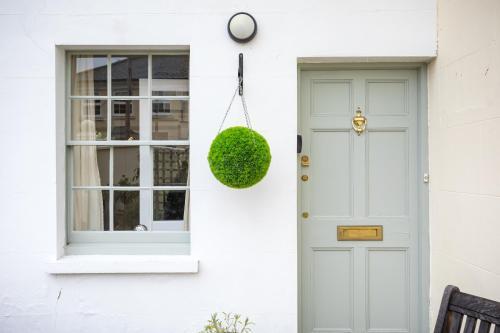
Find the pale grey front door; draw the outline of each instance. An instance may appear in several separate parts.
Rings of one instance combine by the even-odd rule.
[[[300,129],[303,139],[303,149],[300,157],[307,156],[299,167],[300,196],[299,215],[301,242],[301,319],[302,333],[317,332],[392,332],[420,332],[418,320],[419,271],[418,224],[418,181],[423,181],[418,175],[418,127],[417,72],[413,70],[339,70],[335,71],[302,71],[300,82]],[[375,230],[359,231],[351,226],[381,226],[384,240],[358,241],[339,241],[337,226],[347,226],[348,235],[364,237],[377,234]],[[358,108],[367,120],[365,131],[358,136],[352,127],[352,119]]]

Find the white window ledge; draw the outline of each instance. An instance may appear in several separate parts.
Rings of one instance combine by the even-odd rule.
[[[170,256],[166,255],[71,255],[65,256],[60,259],[51,261],[47,263],[47,271],[51,274],[143,274],[152,273],[156,274],[163,273],[198,273],[198,260],[190,256],[178,255],[174,255]]]

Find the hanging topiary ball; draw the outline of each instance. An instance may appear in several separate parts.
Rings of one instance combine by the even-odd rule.
[[[212,143],[210,149],[208,157],[210,168],[215,177],[222,183],[227,186],[238,189],[251,187],[260,181],[266,174],[270,164],[271,160],[270,148],[265,138],[255,131],[246,127],[237,126],[229,128],[219,133]]]

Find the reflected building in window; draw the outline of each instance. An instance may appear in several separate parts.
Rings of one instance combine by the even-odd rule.
[[[83,56],[73,57],[74,67],[72,96],[92,96],[96,99],[72,101],[72,116],[88,120],[94,123],[96,140],[106,140],[107,134],[108,112],[111,117],[111,131],[110,135],[112,140],[142,140],[140,133],[141,113],[151,114],[151,140],[189,140],[189,55],[152,55],[152,62],[151,95],[149,95],[148,64],[148,56],[144,55],[111,56],[111,94],[112,98],[109,113],[106,99],[98,99],[97,96],[107,96],[107,58],[103,56]],[[93,92],[88,91],[89,80],[93,80]],[[72,139],[76,140],[81,139],[76,134]],[[123,99],[116,99],[117,96],[123,96]],[[74,127],[81,126],[79,121]],[[80,132],[75,128],[74,133]]]
[[[73,230],[90,230],[129,231],[139,224],[147,225],[150,231],[188,230],[189,188],[189,116],[188,112],[189,98],[189,56],[185,54],[149,55],[72,55],[71,85],[70,138],[74,141],[71,152],[73,160]],[[141,214],[141,209],[154,211]],[[91,141],[95,144],[80,143],[80,141]],[[128,142],[122,145],[116,141]]]

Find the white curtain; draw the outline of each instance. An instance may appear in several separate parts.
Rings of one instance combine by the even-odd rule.
[[[74,230],[104,230],[104,212],[102,190],[75,190],[73,199],[74,201]],[[96,146],[74,146],[73,151],[74,174],[73,175],[74,186],[101,186]],[[95,102],[86,100],[78,100],[71,106],[75,109],[71,110],[72,118],[73,139],[77,140],[86,141],[96,141],[95,114]],[[78,57],[78,64],[73,63],[73,68],[77,69],[74,93],[77,95],[94,95],[93,57],[86,58]]]

